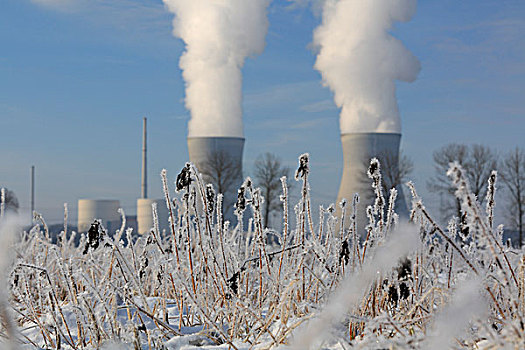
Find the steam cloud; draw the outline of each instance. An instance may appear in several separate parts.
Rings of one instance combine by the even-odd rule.
[[[415,80],[420,70],[420,64],[416,57],[411,54],[399,40],[390,35],[389,31],[395,22],[408,22],[415,13],[417,0],[326,0],[322,12],[322,23],[315,31],[313,40],[318,52],[315,68],[321,72],[324,84],[330,87],[333,92],[336,105],[341,108],[340,124],[342,133],[375,132],[389,132],[400,133],[401,127],[396,98],[395,80],[410,82]]]
[[[247,57],[262,53],[264,47],[268,24],[266,13],[270,0],[163,0],[169,10],[175,14],[173,23],[175,36],[180,38],[186,43],[186,50],[181,57],[180,64],[186,84],[186,107],[190,110],[192,117],[189,123],[189,137],[243,137],[242,108],[242,75],[241,70]]]

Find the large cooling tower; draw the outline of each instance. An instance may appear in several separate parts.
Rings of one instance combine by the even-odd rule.
[[[111,233],[117,230],[121,224],[121,218],[118,209],[120,208],[120,204],[118,200],[100,200],[80,199],[78,202],[78,232],[86,232],[95,219],[100,219],[104,227]]]
[[[234,211],[233,206],[237,198],[237,190],[243,183],[242,166],[243,151],[245,139],[238,137],[188,137],[188,143],[189,157],[191,162],[196,166],[203,175],[205,181],[214,184],[214,188],[217,193],[223,192],[224,197],[223,201],[224,205],[223,211],[225,220],[229,220],[232,226],[237,223]],[[218,188],[217,182],[221,184],[222,188]]]
[[[154,226],[152,204],[157,202],[157,213],[158,215],[159,229],[162,234],[162,230],[168,229],[168,211],[166,205],[166,201],[162,199],[153,199],[141,198],[137,200],[137,212],[138,234],[148,234]]]
[[[399,150],[401,135],[397,133],[350,133],[341,135],[344,161],[342,178],[338,195],[337,204],[343,198],[347,199],[347,203],[351,204],[354,194],[359,192],[360,200],[358,206],[357,219],[358,231],[362,236],[368,221],[366,214],[366,207],[374,202],[374,194],[371,185],[372,180],[367,175],[368,164],[371,158],[376,157],[381,161],[381,158],[388,156],[393,167],[395,168],[389,170],[396,173],[399,157]],[[408,216],[408,211],[403,192],[401,186],[397,186],[398,194],[396,202],[395,211],[401,216]],[[347,206],[347,216],[345,219],[347,222],[351,206]],[[389,193],[384,193],[385,200],[388,201]],[[382,174],[386,170],[381,163]]]

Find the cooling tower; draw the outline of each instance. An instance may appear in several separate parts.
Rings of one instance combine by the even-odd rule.
[[[237,199],[237,192],[243,181],[242,166],[243,151],[245,139],[238,137],[188,137],[188,143],[189,157],[191,162],[195,165],[202,174],[206,183],[212,183],[216,192],[224,194],[223,207],[224,219],[230,221],[231,225],[237,224],[233,206]]]
[[[343,172],[340,187],[337,199],[338,204],[344,197],[351,205],[354,194],[358,193],[360,197],[360,201],[358,205],[357,220],[357,228],[361,235],[365,235],[365,228],[368,223],[366,212],[367,206],[373,204],[375,197],[371,185],[372,181],[367,175],[368,164],[371,158],[376,157],[380,160],[387,155],[391,161],[390,162],[394,168],[389,170],[393,173],[398,171],[399,150],[401,134],[395,133],[348,133],[342,135],[343,161],[344,159]],[[401,216],[408,216],[408,211],[403,192],[401,186],[397,186],[398,193],[396,202],[395,211]],[[350,211],[350,206],[347,206],[347,215],[345,219],[348,222]],[[381,170],[384,175],[385,172],[384,165],[381,163]],[[385,200],[388,201],[389,193],[384,193]]]
[[[118,209],[120,208],[120,204],[118,200],[100,200],[80,199],[78,202],[78,232],[86,232],[95,219],[99,219],[108,232],[112,233],[120,227],[121,223],[121,218]]]
[[[157,210],[159,226],[160,233],[164,230],[168,230],[168,211],[166,207],[166,202],[162,199],[151,199],[141,198],[137,200],[137,212],[138,234],[148,234],[154,226],[152,204],[157,202]]]

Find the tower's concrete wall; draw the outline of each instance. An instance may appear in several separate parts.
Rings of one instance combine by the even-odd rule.
[[[162,199],[149,199],[141,198],[137,200],[137,229],[139,234],[148,234],[154,226],[153,213],[152,205],[155,203],[157,204],[157,209],[159,228],[161,234],[163,230],[169,230],[168,211],[166,205],[166,201]]]
[[[227,189],[224,191],[223,210],[225,220],[229,220],[232,226],[237,223],[233,206],[237,199],[237,190],[242,185],[243,179],[242,167],[243,151],[245,139],[236,137],[188,137],[188,143],[189,157],[191,162],[202,172],[212,171],[217,159],[222,159],[224,164],[229,163],[228,167],[236,170],[234,175],[229,177]],[[204,180],[209,183],[214,183],[210,177],[203,174]],[[214,184],[214,190],[218,193],[220,189]]]
[[[393,167],[392,171],[397,172],[401,134],[393,133],[350,133],[341,135],[342,142],[344,166],[340,187],[337,199],[338,204],[344,197],[350,205],[355,193],[359,194],[360,200],[358,207],[357,220],[358,230],[362,235],[368,222],[366,211],[367,206],[373,204],[375,197],[371,184],[372,180],[367,175],[367,171],[370,159],[374,157],[380,158],[388,154],[392,162]],[[401,185],[396,187],[398,194],[396,202],[395,211],[401,216],[408,216],[408,211]],[[388,201],[389,193],[384,193],[385,200]],[[347,216],[350,212],[350,206],[348,205]],[[349,220],[346,216],[345,220]]]
[[[120,202],[117,200],[102,200],[80,199],[78,202],[78,232],[85,232],[88,230],[95,219],[100,219],[105,228],[107,228],[109,232],[113,232],[119,228],[121,224],[121,218],[118,210],[120,207]]]

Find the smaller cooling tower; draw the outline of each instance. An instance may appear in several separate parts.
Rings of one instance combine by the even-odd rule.
[[[159,226],[160,233],[162,233],[162,230],[168,230],[168,211],[166,205],[166,201],[159,199],[151,199],[141,198],[137,200],[137,212],[138,234],[148,234],[154,226],[152,204],[157,202],[157,210]]]
[[[243,151],[245,139],[238,137],[188,137],[188,143],[189,157],[191,162],[196,166],[203,175],[205,182],[214,184],[214,188],[217,193],[222,192],[224,196],[223,205],[223,211],[225,220],[229,220],[232,226],[237,223],[233,206],[237,199],[237,192],[243,181],[242,166]]]
[[[338,204],[344,197],[347,201],[347,216],[345,219],[347,222],[353,197],[355,193],[359,193],[360,201],[358,205],[357,220],[357,228],[361,235],[365,235],[365,228],[368,223],[366,212],[366,208],[373,203],[375,198],[371,184],[372,180],[367,175],[368,164],[371,158],[376,157],[380,159],[386,155],[392,160],[391,162],[395,168],[391,170],[396,172],[399,158],[399,150],[401,134],[393,133],[350,133],[341,135],[342,143],[344,164],[342,177],[339,191],[337,199]],[[403,192],[401,186],[397,186],[398,193],[396,202],[395,211],[401,216],[408,216],[408,211]],[[384,193],[385,200],[388,201],[389,193]]]
[[[120,208],[120,204],[118,200],[100,200],[80,199],[78,202],[78,232],[85,232],[89,230],[90,226],[95,219],[99,219],[107,230],[112,233],[120,227],[121,223],[121,218],[118,209]]]

